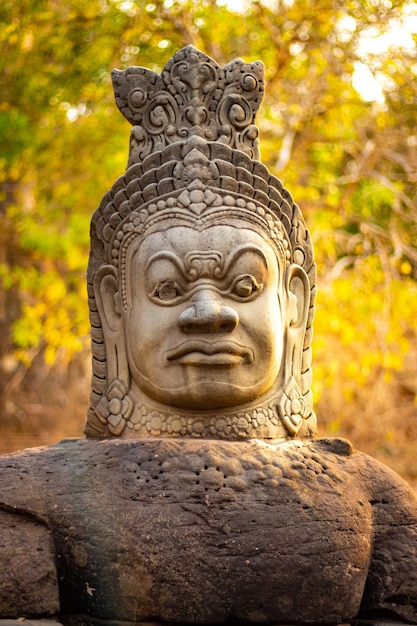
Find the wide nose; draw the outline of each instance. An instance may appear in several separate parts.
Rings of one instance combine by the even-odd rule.
[[[231,307],[222,305],[217,298],[215,293],[210,290],[205,290],[197,293],[189,305],[179,316],[179,325],[181,330],[186,333],[207,333],[230,332],[234,330],[239,322],[239,317],[237,312]]]

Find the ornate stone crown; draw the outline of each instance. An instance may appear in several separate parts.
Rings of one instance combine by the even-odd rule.
[[[112,76],[116,102],[121,112],[134,127],[132,131],[129,166],[162,149],[168,145],[197,135],[207,141],[217,141],[248,154],[251,158],[259,159],[258,129],[254,124],[255,116],[262,100],[264,89],[264,65],[260,62],[246,64],[238,59],[221,68],[211,59],[191,46],[187,46],[176,54],[166,65],[161,74],[139,67],[131,67],[124,71],[113,70]]]
[[[87,420],[86,434],[92,436],[121,433],[126,425],[134,430],[159,436],[155,429],[150,429],[145,409],[135,409],[128,398],[129,380],[109,379],[105,340],[94,292],[94,278],[103,265],[113,266],[118,275],[123,305],[126,306],[125,289],[126,252],[134,239],[144,236],[164,220],[175,219],[175,223],[192,224],[193,228],[204,228],[210,223],[246,222],[259,231],[273,244],[283,267],[293,264],[300,266],[308,276],[310,287],[310,306],[301,360],[301,374],[294,388],[288,389],[277,405],[271,404],[262,413],[262,428],[257,417],[249,420],[247,429],[242,428],[243,418],[226,414],[210,418],[216,422],[204,435],[229,438],[256,437],[275,438],[294,434],[310,435],[315,432],[315,417],[312,410],[311,381],[311,344],[315,289],[315,267],[311,241],[300,211],[287,190],[258,160],[258,132],[254,119],[263,94],[263,67],[261,63],[246,64],[237,60],[222,68],[192,46],[187,46],[170,60],[160,75],[143,68],[130,68],[122,72],[112,72],[117,104],[127,119],[133,124],[128,169],[104,197],[92,220],[91,231],[91,249],[88,273],[88,288],[92,334],[93,374],[91,405]],[[193,434],[191,416],[180,418],[181,428],[173,429],[172,436]]]

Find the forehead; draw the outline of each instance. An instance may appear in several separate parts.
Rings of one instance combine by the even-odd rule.
[[[251,229],[244,226],[220,225],[215,225],[199,230],[186,226],[175,226],[171,225],[167,228],[147,235],[140,245],[139,241],[132,251],[141,263],[145,263],[156,253],[162,250],[170,251],[180,258],[194,251],[208,252],[212,250],[219,252],[225,257],[245,245],[255,246],[261,250],[268,263],[275,263],[276,256],[272,246],[258,233]],[[139,255],[134,253],[138,251]]]

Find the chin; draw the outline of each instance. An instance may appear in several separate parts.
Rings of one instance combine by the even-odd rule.
[[[223,382],[202,381],[190,383],[180,388],[171,389],[153,388],[151,393],[145,391],[149,396],[166,405],[189,411],[206,411],[232,408],[247,405],[256,400],[268,392],[270,387],[265,388],[264,384],[254,387],[245,387]],[[262,387],[260,392],[257,387]]]

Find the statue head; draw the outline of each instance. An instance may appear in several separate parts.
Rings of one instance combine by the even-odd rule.
[[[88,281],[93,353],[93,385],[86,429],[87,436],[193,436],[237,439],[254,437],[268,439],[314,435],[315,425],[311,393],[311,330],[315,284],[315,269],[311,242],[300,211],[280,182],[259,162],[257,129],[253,122],[263,94],[262,65],[236,61],[222,68],[190,46],[173,56],[160,76],[140,67],[113,74],[117,105],[133,125],[128,169],[105,197],[93,217]]]

